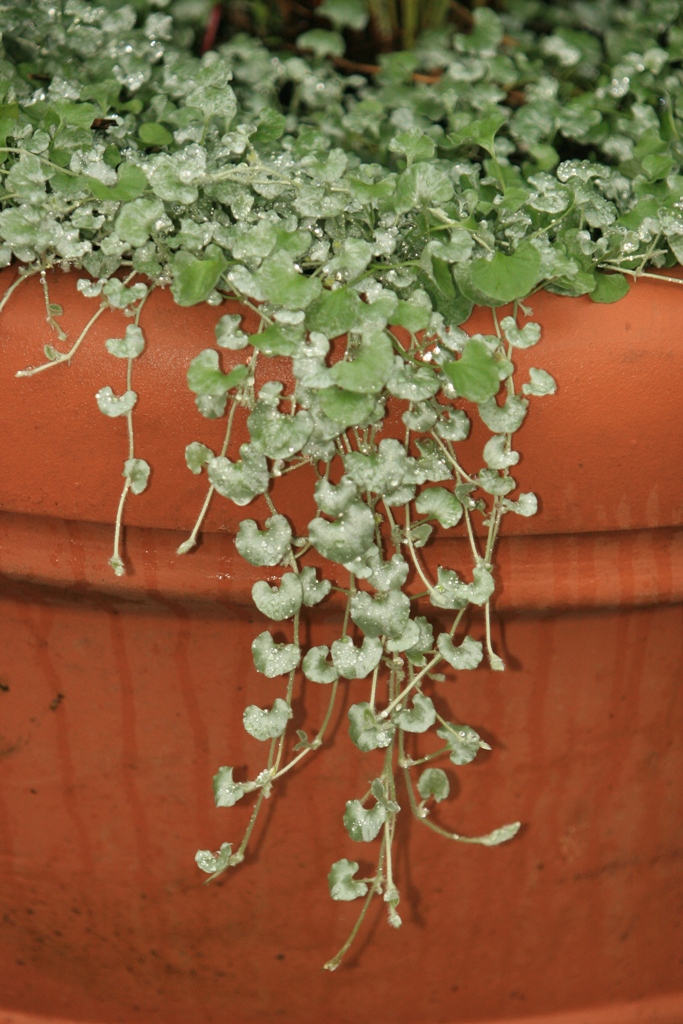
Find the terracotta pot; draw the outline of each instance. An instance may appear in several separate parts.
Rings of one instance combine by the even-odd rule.
[[[125,424],[102,417],[92,396],[105,383],[123,391],[123,366],[103,351],[102,339],[122,334],[125,320],[104,316],[72,365],[17,382],[14,372],[40,359],[43,343],[55,341],[45,321],[39,283],[33,278],[16,291],[0,319],[1,500],[0,809],[0,1024],[53,1021],[244,1024],[279,1019],[315,1024],[323,1013],[333,1024],[502,1021],[626,1024],[683,1021],[683,950],[681,946],[683,586],[680,300],[675,286],[643,280],[616,306],[539,294],[532,303],[545,340],[519,360],[547,368],[560,383],[557,396],[536,401],[520,436],[520,485],[541,495],[542,513],[531,521],[510,517],[499,550],[498,638],[510,671],[467,673],[438,692],[443,708],[481,731],[494,750],[459,772],[456,795],[441,818],[471,834],[519,817],[526,825],[516,841],[494,850],[448,845],[411,820],[402,822],[399,843],[403,929],[387,929],[379,907],[348,966],[329,976],[319,966],[345,939],[358,908],[329,900],[325,876],[332,860],[365,855],[346,838],[341,822],[344,802],[366,788],[368,764],[349,744],[341,708],[330,748],[293,773],[268,809],[247,864],[213,886],[201,887],[194,851],[240,837],[250,807],[215,810],[209,780],[220,763],[259,767],[263,750],[240,727],[245,704],[272,702],[276,685],[253,672],[248,644],[264,626],[248,602],[253,575],[231,543],[239,512],[224,500],[214,500],[200,549],[183,559],[173,553],[203,502],[205,484],[184,468],[183,449],[192,439],[219,446],[224,425],[199,418],[183,378],[189,359],[213,342],[213,323],[227,308],[179,310],[166,293],[153,293],[142,316],[151,343],[135,368],[137,453],[154,464],[152,486],[126,507],[126,558],[133,571],[119,580],[107,566],[125,448]],[[92,304],[78,298],[73,275],[53,275],[50,298],[64,306],[63,324],[73,337],[92,313]],[[313,728],[322,715],[320,688],[309,685],[295,707],[298,725]],[[317,644],[335,635],[335,607],[313,627]],[[458,562],[460,546],[439,540],[434,559]],[[291,477],[279,484],[278,502],[300,489]],[[264,519],[265,507],[256,501],[245,514]],[[346,700],[359,699],[360,688],[348,683]],[[291,513],[306,522],[306,502]],[[3,292],[13,271],[0,275]]]

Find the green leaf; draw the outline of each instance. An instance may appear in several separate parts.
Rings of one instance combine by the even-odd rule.
[[[201,471],[214,456],[213,451],[205,445],[199,442],[193,442],[186,446],[185,453],[186,464],[193,474],[198,475]]]
[[[448,134],[448,141],[457,146],[473,144],[485,149],[493,158],[495,154],[495,135],[506,121],[506,117],[503,113],[498,111],[483,119],[473,121],[464,127]]]
[[[150,465],[144,460],[136,458],[132,458],[125,461],[122,475],[130,481],[130,489],[136,495],[141,493],[146,489],[150,473]]]
[[[265,260],[257,276],[266,299],[292,310],[306,309],[322,290],[322,284],[318,278],[309,278],[298,271],[288,253],[280,251]]]
[[[617,273],[611,274],[606,274],[596,271],[595,274],[596,286],[590,293],[590,298],[594,301],[600,303],[610,303],[618,301],[626,295],[630,289],[629,283],[625,275]]]
[[[450,785],[447,774],[441,769],[437,768],[427,768],[421,774],[417,784],[418,792],[422,799],[426,801],[432,796],[437,803],[447,798],[450,792]]]
[[[222,766],[213,777],[213,790],[215,803],[217,807],[232,807],[240,799],[245,795],[246,790],[244,785],[233,781],[233,768]]]
[[[338,678],[339,674],[338,670],[331,664],[327,660],[330,653],[329,648],[325,645],[321,645],[310,648],[303,660],[302,667],[304,674],[309,680],[321,684],[329,684],[334,682]]]
[[[519,831],[521,827],[521,822],[517,821],[500,827],[481,837],[471,837],[467,841],[490,847],[499,845],[512,839]]]
[[[523,328],[519,328],[514,318],[510,316],[506,316],[501,320],[500,325],[509,344],[516,348],[527,348],[533,346],[540,340],[541,334],[541,328],[539,324],[531,322],[526,324]]]
[[[278,323],[272,323],[259,333],[251,335],[248,339],[254,348],[268,356],[293,356],[299,351],[302,345],[304,334],[302,325],[294,325]]]
[[[219,347],[231,350],[240,350],[244,348],[249,344],[250,336],[240,329],[242,317],[238,314],[226,314],[219,319],[215,327],[215,332],[216,342]]]
[[[420,162],[410,167],[398,177],[394,199],[395,210],[400,213],[429,206],[442,205],[451,199],[454,191],[453,184],[447,172],[432,162]]]
[[[331,516],[338,516],[352,505],[358,497],[358,488],[354,481],[348,476],[343,476],[338,485],[331,484],[325,477],[321,479],[315,484],[314,495],[316,503],[322,512]]]
[[[293,617],[301,606],[303,597],[302,587],[298,576],[293,573],[285,573],[282,577],[279,588],[270,586],[267,582],[262,580],[255,583],[252,588],[252,598],[258,610],[263,614],[275,621],[282,621]]]
[[[243,715],[243,721],[245,730],[256,739],[262,741],[278,737],[286,730],[287,723],[293,714],[291,707],[281,698],[276,698],[272,708],[266,711],[255,705],[251,705],[246,708]]]
[[[212,292],[228,264],[221,252],[214,245],[217,255],[211,258],[200,259],[188,252],[179,249],[172,260],[173,282],[170,289],[178,305],[186,307],[195,305],[206,300]]]
[[[404,154],[409,168],[413,163],[430,160],[435,154],[435,142],[419,128],[412,128],[393,137],[389,144],[390,151]]]
[[[350,28],[356,31],[361,31],[366,27],[369,17],[366,0],[325,0],[316,8],[316,15],[328,18],[336,29]]]
[[[308,524],[310,542],[324,557],[342,565],[363,554],[373,541],[375,522],[372,512],[362,501],[356,501],[347,508],[335,522],[329,522],[321,518],[314,519]]]
[[[353,800],[346,803],[346,809],[343,820],[347,833],[353,841],[371,842],[376,838],[386,820],[386,808],[378,802],[369,810],[365,808],[359,800]]]
[[[136,325],[127,325],[124,339],[116,338],[111,338],[105,341],[105,346],[110,353],[119,358],[136,358],[144,351],[145,341],[142,330]]]
[[[274,678],[281,675],[287,675],[297,667],[300,659],[300,648],[292,644],[276,644],[270,632],[264,631],[255,638],[251,646],[254,663],[256,670],[270,678]]]
[[[138,137],[144,144],[152,146],[166,146],[173,142],[173,136],[171,132],[161,124],[157,122],[145,122],[140,127],[138,133]]]
[[[437,583],[430,591],[430,603],[437,607],[452,609],[463,609],[468,602],[467,593],[467,586],[453,570],[437,567]]]
[[[235,546],[242,557],[247,561],[256,566],[273,566],[279,564],[289,552],[292,538],[292,531],[288,521],[283,515],[275,514],[266,520],[266,529],[261,531],[254,520],[244,520],[240,523],[235,540]]]
[[[496,361],[484,342],[472,337],[467,343],[459,360],[449,362],[444,365],[444,370],[459,394],[473,402],[484,402],[495,395],[501,386]]]
[[[397,304],[394,310],[389,316],[389,322],[393,325],[398,325],[413,333],[425,330],[429,325],[432,314],[432,307],[409,301],[400,300]]]
[[[457,525],[461,518],[463,513],[462,505],[452,492],[442,487],[432,487],[423,491],[417,496],[415,505],[417,512],[429,519],[436,519],[444,528],[451,528]]]
[[[418,282],[431,299],[434,310],[443,316],[446,327],[453,327],[465,322],[471,314],[474,304],[472,300],[464,295],[456,285],[449,267],[445,262],[433,256],[432,260],[433,278],[421,270],[416,271]]]
[[[312,434],[314,423],[311,414],[305,410],[301,410],[292,416],[281,413],[267,402],[258,401],[247,421],[253,447],[271,459],[288,459],[302,449]]]
[[[414,402],[424,401],[436,394],[440,387],[439,377],[431,367],[424,365],[414,365],[403,361],[401,357],[397,356],[394,362],[394,371],[387,385],[388,392],[395,397]]]
[[[298,36],[295,43],[299,49],[312,52],[317,58],[323,58],[329,55],[339,57],[343,55],[346,49],[344,38],[340,33],[322,29],[311,29]]]
[[[117,309],[126,309],[139,300],[143,299],[147,293],[147,286],[141,282],[128,287],[121,281],[117,278],[111,278],[104,283],[102,289],[102,293],[107,299],[111,307]]]
[[[519,453],[508,449],[508,440],[506,435],[502,434],[500,435],[495,435],[485,444],[483,452],[484,460],[491,469],[502,470],[514,465],[519,461]]]
[[[353,596],[350,603],[351,617],[367,637],[385,636],[396,638],[404,632],[410,615],[410,598],[400,590],[390,590],[373,596],[363,591],[357,591]]]
[[[358,487],[360,491],[369,491],[380,494],[385,497],[402,485],[407,478],[413,483],[412,471],[415,465],[414,460],[408,457],[404,445],[395,438],[385,438],[378,444],[378,450],[367,455],[360,452],[352,452],[344,457],[344,467],[347,474]]]
[[[520,427],[527,413],[528,401],[515,395],[508,395],[503,406],[497,406],[495,398],[491,398],[479,405],[479,413],[484,423],[495,433],[513,433]]]
[[[368,565],[372,570],[367,578],[369,583],[377,590],[383,592],[391,591],[400,589],[406,581],[409,570],[408,564],[400,553],[395,553],[389,561],[382,561],[379,551],[371,552],[366,556]]]
[[[503,511],[510,511],[526,517],[530,517],[538,512],[538,502],[535,494],[529,492],[521,493],[517,501],[513,501],[508,499],[504,499],[501,504]]]
[[[352,741],[362,752],[389,747],[396,729],[391,721],[378,719],[370,704],[366,702],[361,702],[350,706],[348,713],[350,721],[349,734]]]
[[[256,148],[268,145],[278,140],[283,135],[286,125],[286,117],[281,113],[269,107],[264,107],[259,113],[259,120],[256,132],[250,136],[250,141]]]
[[[241,506],[248,504],[259,494],[266,492],[270,481],[270,475],[265,457],[252,449],[250,445],[244,444],[240,448],[241,460],[235,463],[222,456],[210,459],[207,465],[208,478],[219,494],[233,501],[236,505]]]
[[[106,415],[113,418],[126,415],[131,412],[137,401],[137,396],[136,392],[129,390],[120,396],[116,396],[110,386],[105,386],[97,392],[95,397],[100,411]]]
[[[351,901],[367,894],[368,886],[366,882],[355,881],[353,877],[359,868],[359,864],[344,858],[334,863],[328,875],[328,883],[331,896],[333,900],[342,901]]]
[[[393,722],[404,731],[414,733],[424,733],[436,722],[436,711],[430,698],[417,692],[412,699],[413,709],[404,708],[393,715]]]
[[[360,648],[356,647],[352,639],[348,636],[332,642],[331,649],[333,664],[343,678],[350,679],[364,679],[376,668],[382,656],[382,643],[377,639],[364,637]]]
[[[223,843],[217,853],[213,853],[208,850],[198,850],[195,856],[195,861],[198,867],[203,871],[214,876],[220,874],[229,866],[229,862],[232,854],[232,847],[230,843]]]
[[[97,109],[93,104],[87,103],[79,103],[66,100],[55,100],[51,105],[51,111],[58,117],[61,124],[77,127],[89,129],[98,113]]]
[[[309,330],[320,332],[330,339],[346,333],[357,326],[361,322],[364,304],[356,291],[349,287],[343,287],[335,290],[323,290],[319,296],[308,306],[306,313],[306,323]]]
[[[478,483],[483,490],[492,495],[501,496],[506,495],[515,488],[516,484],[513,478],[508,475],[500,476],[498,471],[491,468],[482,468],[477,476]]]
[[[482,257],[474,260],[471,265],[470,278],[475,288],[496,302],[505,303],[525,297],[530,293],[543,277],[540,252],[530,243],[522,242],[514,253],[508,255],[498,252],[489,260]]]
[[[491,750],[490,746],[482,740],[476,731],[467,725],[455,725],[448,722],[444,727],[437,730],[437,735],[446,741],[450,750],[449,758],[454,764],[462,766],[473,761],[480,749]]]
[[[476,668],[481,663],[483,656],[482,642],[473,640],[468,634],[459,645],[454,647],[451,637],[446,633],[441,633],[437,639],[437,647],[443,658],[454,668],[458,670],[470,670]]]
[[[317,572],[315,568],[311,566],[307,566],[300,570],[299,578],[302,586],[303,604],[308,607],[314,606],[321,602],[329,593],[331,589],[331,583],[328,579],[323,579],[318,582],[316,578]]]
[[[219,368],[219,353],[214,349],[205,349],[195,358],[191,362],[187,372],[187,380],[189,388],[197,395],[221,396],[226,394],[229,390],[240,385],[247,376],[248,368],[244,365],[239,365],[227,374],[223,374]]]
[[[109,187],[94,178],[88,177],[86,181],[89,189],[96,198],[102,201],[111,200],[123,202],[128,202],[135,199],[148,189],[149,185],[147,177],[139,167],[128,163],[121,163],[117,172],[117,185]]]
[[[469,34],[458,36],[458,45],[467,52],[493,55],[504,38],[504,26],[502,20],[496,12],[487,7],[476,7],[472,13],[473,26]]]
[[[131,246],[143,246],[148,238],[155,235],[156,225],[164,216],[164,205],[159,199],[136,199],[131,203],[124,203],[115,222],[116,231],[120,239],[124,242],[130,242]]]
[[[420,628],[414,620],[410,619],[407,623],[404,632],[399,636],[394,639],[387,639],[385,647],[391,653],[399,653],[412,650],[419,642],[420,638]]]
[[[522,389],[523,394],[528,395],[541,396],[555,393],[557,389],[557,385],[553,377],[546,370],[531,367],[529,371],[530,377],[530,381],[522,385]]]
[[[384,331],[375,331],[363,335],[359,345],[351,350],[351,360],[342,360],[331,367],[330,376],[332,383],[345,391],[366,395],[372,395],[380,392],[392,373],[393,367],[393,349],[390,339]]]

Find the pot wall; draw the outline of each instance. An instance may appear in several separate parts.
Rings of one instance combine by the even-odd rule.
[[[265,627],[246,602],[252,580],[231,544],[236,517],[227,502],[215,502],[203,547],[184,561],[172,554],[203,499],[203,486],[183,467],[182,447],[216,427],[196,415],[188,392],[187,415],[140,409],[139,456],[166,439],[149,492],[129,502],[127,548],[135,572],[119,581],[108,574],[112,528],[100,525],[117,503],[121,481],[109,455],[121,424],[101,417],[91,396],[106,382],[116,386],[120,365],[93,342],[74,366],[15,383],[8,372],[34,361],[45,339],[31,283],[36,327],[10,303],[4,313],[3,417],[17,388],[27,389],[4,428],[1,539],[0,790],[0,1023],[53,1021],[243,1024],[279,1018],[317,1024],[322,1009],[333,1024],[526,1020],[567,1024],[683,1021],[683,773],[681,676],[683,667],[681,489],[674,457],[681,362],[663,284],[645,285],[646,309],[638,311],[634,295],[610,308],[545,295],[534,300],[547,342],[532,355],[561,382],[557,397],[535,402],[519,440],[524,459],[522,486],[542,494],[544,515],[512,524],[521,532],[500,543],[503,620],[495,624],[509,672],[463,674],[434,693],[441,710],[474,726],[494,748],[458,772],[453,798],[438,816],[444,824],[474,834],[519,817],[526,825],[517,840],[495,850],[447,844],[412,820],[402,822],[399,844],[403,929],[389,930],[380,907],[349,963],[331,976],[319,968],[347,936],[358,908],[330,901],[325,877],[332,861],[345,856],[363,861],[366,851],[346,838],[341,821],[345,801],[364,792],[374,766],[350,746],[340,706],[330,748],[290,776],[259,830],[248,864],[205,888],[192,861],[196,848],[238,840],[250,808],[214,809],[209,780],[220,763],[257,770],[264,753],[240,726],[244,705],[271,703],[279,684],[255,675],[246,641]],[[152,296],[146,326],[179,343],[160,357],[156,342],[143,357],[134,387],[173,359],[181,376],[190,358],[211,343],[211,322],[225,311],[188,310],[189,328],[165,296]],[[315,728],[328,695],[311,683],[295,708],[295,727]],[[607,375],[614,393],[595,424],[583,410],[580,388],[603,387]],[[328,642],[338,628],[335,608],[315,626],[314,643]],[[68,307],[69,277],[59,277],[51,297]],[[608,324],[632,327],[611,339],[600,336]],[[345,704],[361,698],[359,685],[348,683]],[[123,331],[104,328],[99,340]],[[106,461],[86,462],[104,449]]]

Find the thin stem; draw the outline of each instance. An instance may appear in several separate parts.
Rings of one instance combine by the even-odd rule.
[[[278,770],[272,777],[271,781],[274,781],[288,772],[310,752],[319,749],[323,742],[323,738],[330,721],[336,700],[338,689],[338,679],[333,684],[325,716],[321,725],[315,736],[308,746],[297,754],[294,758],[283,767]]]
[[[371,708],[374,713],[375,707],[377,686],[379,666],[379,662],[375,667],[373,674],[371,687],[370,702]]]
[[[384,720],[389,717],[391,713],[419,683],[421,679],[433,669],[442,659],[441,655],[437,654],[425,667],[423,667],[404,689],[396,696],[384,710],[379,713],[379,719]]]
[[[407,504],[405,508],[406,520],[406,528],[405,533],[409,551],[417,572],[423,582],[428,589],[428,593],[431,595],[434,588],[430,581],[424,573],[416,552],[411,535],[411,527],[409,507]]]
[[[629,270],[615,266],[610,263],[598,264],[598,269],[608,269],[625,275],[629,275],[636,279],[645,278],[672,283],[679,285],[683,285],[683,278],[677,278],[659,274],[651,273],[643,271],[635,271]]]
[[[126,478],[121,494],[116,515],[114,539],[113,552],[112,556],[108,562],[117,576],[121,576],[125,575],[125,567],[122,559],[120,555],[120,544],[123,512],[127,495],[131,485],[130,479]]]
[[[443,452],[446,457],[451,463],[459,476],[463,478],[466,482],[471,483],[478,486],[478,482],[465,471],[459,463],[453,452],[446,446],[441,438],[434,431],[430,431],[431,435]]]
[[[209,508],[215,489],[214,485],[210,484],[201,509],[190,535],[177,549],[176,554],[185,554],[196,546],[198,535]],[[236,398],[231,404],[228,416],[225,435],[220,452],[221,457],[225,455],[229,445],[235,414],[239,402]],[[252,376],[258,356],[256,351],[250,361],[248,378]],[[246,382],[241,388],[239,398],[243,397],[246,386]]]
[[[103,304],[99,308],[88,322],[72,347],[67,353],[59,353],[55,359],[47,362],[36,367],[29,367],[16,373],[16,377],[30,377],[44,371],[66,362],[69,363],[87,335],[90,329],[99,318],[109,307]]]
[[[334,957],[325,963],[323,969],[333,971],[337,969],[346,953],[353,943],[363,923],[370,905],[373,896],[379,891],[382,875],[382,871],[386,842],[386,837],[383,837],[378,860],[377,872],[365,898],[363,906],[351,932],[345,943]]]
[[[50,307],[49,291],[46,276],[45,270],[40,271],[40,281],[43,293],[46,311],[46,321],[54,332],[55,332],[61,341],[67,341],[67,336],[52,314]]]
[[[39,272],[38,268],[23,273],[20,271],[17,277],[7,289],[0,301],[0,311],[1,313],[10,297],[23,281]]]

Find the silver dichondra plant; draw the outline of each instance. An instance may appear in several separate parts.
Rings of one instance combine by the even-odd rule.
[[[238,314],[223,315],[188,367],[187,379],[202,417],[225,417],[225,443],[215,452],[197,438],[185,451],[190,472],[207,476],[207,499],[181,552],[191,552],[213,495],[245,508],[262,494],[271,513],[264,523],[244,517],[234,543],[247,562],[281,572],[276,587],[261,579],[252,589],[255,607],[289,637],[278,643],[268,628],[252,639],[254,669],[275,682],[272,705],[246,707],[243,728],[264,746],[263,770],[249,780],[222,766],[214,777],[215,804],[224,808],[253,795],[255,808],[242,842],[197,854],[197,864],[212,877],[242,862],[259,809],[288,771],[324,745],[342,680],[361,680],[366,688],[349,710],[349,740],[362,753],[381,750],[367,792],[351,794],[342,818],[349,839],[373,850],[376,868],[359,879],[357,861],[343,856],[329,870],[331,898],[362,903],[350,940],[326,966],[336,968],[376,894],[385,901],[391,926],[401,925],[394,853],[399,778],[413,815],[440,836],[492,846],[515,836],[517,822],[468,838],[439,824],[450,777],[436,762],[466,765],[487,745],[471,727],[441,716],[430,694],[446,677],[478,667],[505,668],[490,639],[494,547],[506,515],[534,515],[537,498],[516,488],[514,435],[527,415],[530,399],[554,393],[556,381],[539,367],[520,380],[515,355],[541,339],[530,296],[540,288],[610,303],[627,292],[630,280],[683,259],[683,17],[679,0],[603,0],[596,4],[508,0],[502,12],[476,6],[469,34],[444,29],[423,35],[412,51],[382,55],[376,75],[340,72],[345,25],[361,29],[368,15],[361,0],[327,0],[318,11],[329,20],[298,37],[298,51],[271,52],[256,39],[239,35],[197,57],[191,27],[164,3],[10,2],[3,3],[0,72],[0,263],[19,268],[0,309],[28,276],[40,274],[55,341],[25,377],[71,363],[94,322],[115,308],[131,318],[124,337],[107,340],[113,372],[95,396],[103,415],[127,418],[129,438],[111,564],[117,575],[125,572],[122,533],[126,500],[146,488],[151,467],[135,454],[134,364],[146,346],[145,302],[152,289],[168,287],[179,306],[236,298],[258,316],[259,330],[248,335]],[[60,308],[50,302],[48,270],[79,271],[78,289],[93,303],[92,318],[78,339],[68,339],[59,325]],[[316,512],[301,537],[271,497],[271,480],[302,467],[313,477]],[[315,734],[290,737],[293,698],[302,677],[329,690],[329,707]],[[346,603],[331,646],[305,646],[302,623],[335,589]],[[423,554],[435,526],[443,532],[462,531],[469,540],[468,562],[428,572]],[[478,464],[465,464],[458,447],[470,431],[471,412],[490,432]],[[275,356],[291,359],[293,388],[276,379],[255,388],[255,367]],[[476,304],[491,307],[490,333],[470,335],[461,327]],[[241,419],[249,436],[237,451],[233,437]]]

